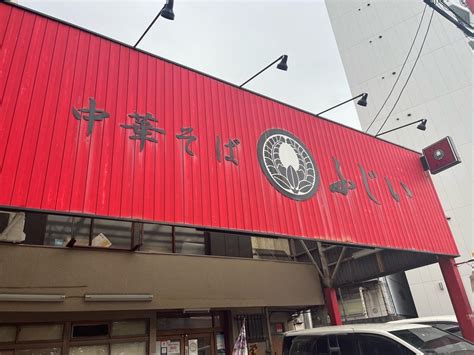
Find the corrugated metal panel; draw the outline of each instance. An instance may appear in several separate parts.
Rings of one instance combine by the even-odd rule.
[[[0,4],[0,205],[4,206],[154,221],[269,234],[315,238],[336,242],[455,254],[457,250],[429,175],[422,170],[418,154],[311,115],[106,39],[10,5]],[[296,201],[283,195],[270,184],[260,167],[257,155],[257,143],[263,132],[274,128],[289,131],[305,143],[318,166],[321,180],[316,195],[305,201]],[[151,112],[158,121],[151,124],[167,133],[151,132],[157,143],[147,141],[142,151],[139,140],[131,140],[132,130],[120,126],[134,124],[129,114]],[[73,118],[72,109],[87,108],[93,96],[98,108],[107,111],[111,117],[94,123],[92,133],[88,135],[88,121]],[[333,158],[340,162],[343,175],[357,185],[345,195],[330,192],[329,186],[338,180]],[[186,140],[177,138],[184,128],[193,128],[192,134],[198,139],[191,144],[194,156],[185,153]],[[230,139],[238,139],[240,143],[235,150],[238,166],[223,158],[229,151],[225,146]],[[366,180],[378,203],[369,198],[361,168],[374,174]],[[386,180],[390,181],[400,201],[395,201]],[[405,183],[413,193],[412,199],[399,183]],[[220,142],[221,157],[217,159],[216,144]]]
[[[385,250],[379,252],[378,261],[376,256],[372,255],[355,260],[349,260],[342,263],[333,282],[334,286],[337,287],[353,284],[384,276],[392,275],[396,273],[435,263],[439,260],[436,255],[425,253],[418,253],[394,250]]]

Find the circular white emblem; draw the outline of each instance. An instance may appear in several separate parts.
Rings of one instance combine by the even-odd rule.
[[[437,149],[433,154],[434,159],[439,160],[441,160],[444,156],[445,154],[443,150],[441,149]]]
[[[316,165],[307,147],[296,137],[290,133],[279,129],[272,129],[263,133],[258,142],[257,149],[258,158],[262,169],[267,178],[270,182],[278,191],[291,198],[297,200],[306,200],[313,196],[317,190],[319,183],[319,173]]]

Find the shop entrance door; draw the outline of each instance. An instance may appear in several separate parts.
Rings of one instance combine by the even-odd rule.
[[[163,355],[216,355],[214,350],[215,346],[213,339],[213,333],[198,333],[192,334],[185,334],[165,336],[158,336],[157,341],[157,353]]]

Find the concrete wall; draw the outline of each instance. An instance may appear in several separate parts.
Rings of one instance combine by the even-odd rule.
[[[1,244],[0,249],[0,293],[35,293],[64,294],[68,297],[61,303],[40,303],[0,302],[0,312],[65,311],[125,310],[154,309],[213,308],[319,305],[324,303],[318,276],[312,265],[300,263],[217,257],[143,253],[123,251],[59,248]],[[153,302],[84,302],[83,295],[93,293],[145,293],[154,295]]]
[[[461,257],[455,261],[460,262],[472,258],[474,250],[473,225],[473,108],[472,51],[463,33],[435,12],[420,58],[404,91],[382,131],[389,130],[422,118],[428,119],[427,130],[423,132],[411,126],[381,137],[406,147],[420,151],[425,147],[448,135],[453,138],[463,161],[460,165],[432,177],[457,243]],[[396,80],[416,32],[425,5],[422,0],[352,0],[325,0],[351,91],[354,95],[363,92],[369,93],[369,103],[367,107],[356,106],[364,132],[377,114]],[[439,267],[435,264],[407,272],[407,277],[419,316],[450,314],[453,310]],[[428,7],[418,37],[405,68],[392,94],[369,133],[375,134],[389,113],[412,67],[427,29],[432,10]],[[469,264],[458,267],[472,305],[474,305],[474,294],[470,286],[470,277],[473,271]]]

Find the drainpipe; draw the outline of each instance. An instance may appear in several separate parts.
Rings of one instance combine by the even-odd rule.
[[[364,287],[359,287],[359,293],[363,309],[364,317],[364,318],[368,318],[368,314],[366,305],[365,298],[363,293],[364,289]]]
[[[312,318],[311,314],[311,310],[308,309],[303,312],[303,316],[305,329],[309,329],[313,328]]]
[[[269,314],[268,309],[268,307],[264,307],[264,311],[265,315],[267,332],[267,338],[266,353],[273,354],[272,342],[271,327]]]

